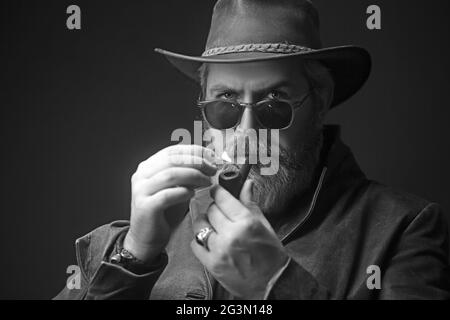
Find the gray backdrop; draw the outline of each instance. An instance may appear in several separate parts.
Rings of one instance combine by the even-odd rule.
[[[191,128],[197,115],[193,108],[198,88],[173,70],[160,56],[152,53],[155,46],[193,54],[202,52],[213,4],[211,0],[117,1],[26,1],[8,0],[1,3],[1,134],[1,247],[0,298],[51,298],[65,285],[67,265],[75,264],[74,240],[97,226],[129,215],[129,180],[138,163],[170,143],[170,134],[174,128]],[[363,170],[371,178],[440,203],[450,213],[449,180],[450,176],[449,127],[449,34],[449,1],[374,1],[358,0],[334,1],[316,0],[316,4],[321,13],[323,42],[327,45],[358,44],[367,47],[373,55],[373,73],[365,87],[353,99],[331,112],[329,121],[343,125],[343,140],[351,146]],[[372,32],[366,28],[366,7],[377,3],[382,9],[382,30]],[[80,5],[82,12],[82,31],[66,30],[66,7],[71,4]]]

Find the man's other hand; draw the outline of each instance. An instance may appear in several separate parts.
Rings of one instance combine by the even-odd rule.
[[[131,178],[132,199],[131,204],[130,228],[124,240],[124,247],[142,261],[151,263],[164,249],[176,224],[181,221],[185,212],[178,212],[176,217],[167,217],[169,209],[175,205],[188,202],[194,196],[194,189],[211,185],[211,177],[216,173],[217,169],[214,163],[214,154],[211,150],[195,145],[174,145],[160,151],[141,163]]]

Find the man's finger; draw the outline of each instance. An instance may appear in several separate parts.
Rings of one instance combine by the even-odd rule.
[[[173,167],[181,167],[197,169],[207,176],[211,176],[215,174],[217,170],[217,168],[214,164],[207,160],[203,158],[195,156],[189,155],[174,155],[163,160],[157,160],[146,162],[141,163],[139,170],[139,175],[145,178],[149,178],[161,171],[168,168]]]
[[[194,238],[202,229],[206,228],[210,228],[212,231],[209,235],[206,241],[206,243],[209,249],[211,249],[215,246],[217,239],[216,240],[217,234],[214,228],[211,224],[206,214],[199,214],[195,219],[193,223]]]
[[[226,216],[229,220],[234,221],[238,220],[244,215],[248,215],[250,210],[246,207],[238,200],[229,193],[229,192],[219,185],[212,187],[210,192],[213,199],[217,206]]]
[[[135,183],[133,187],[136,190],[140,190],[140,192],[146,195],[151,195],[161,190],[172,187],[179,186],[183,186],[194,189],[211,185],[211,178],[207,176],[198,170],[192,168],[172,167],[163,170],[157,173],[149,179],[143,179]]]
[[[173,187],[175,188],[170,188],[162,190],[158,192],[151,196],[144,198],[143,202],[143,206],[157,210],[164,210],[171,206],[184,202],[192,198],[195,194],[193,190],[185,187]]]
[[[217,159],[216,158],[215,154],[212,150],[199,145],[188,145],[179,144],[170,146],[159,152],[164,153],[170,156],[177,155],[189,155],[206,159],[212,163],[215,163]]]
[[[209,207],[207,211],[207,214],[208,220],[213,227],[219,235],[226,231],[232,221],[228,219],[226,215],[219,209],[215,203],[212,203]]]
[[[240,199],[242,203],[248,207],[252,206],[254,205],[253,196],[253,191],[254,183],[251,179],[247,179],[249,180],[246,180],[242,188],[240,195]]]
[[[215,174],[217,170],[217,165],[212,162],[206,158],[201,157],[193,155],[179,154],[181,155],[173,155],[169,156],[166,160],[168,161],[168,165],[173,166],[177,166],[190,167],[195,168],[201,171],[207,175],[211,176]]]
[[[196,234],[202,229],[206,227],[212,228],[211,227],[210,221],[209,223],[206,213],[201,213],[196,216],[193,222],[193,230],[194,234]]]

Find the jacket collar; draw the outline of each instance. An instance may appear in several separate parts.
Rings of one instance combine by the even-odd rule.
[[[320,161],[316,171],[316,176],[311,187],[295,200],[292,208],[287,210],[293,213],[286,216],[280,226],[276,231],[279,238],[285,245],[294,236],[311,217],[315,211],[318,200],[328,202],[333,201],[333,196],[330,192],[354,179],[365,179],[365,176],[358,165],[349,147],[342,142],[341,137],[341,127],[338,125],[325,125],[323,130],[324,142],[321,152]]]

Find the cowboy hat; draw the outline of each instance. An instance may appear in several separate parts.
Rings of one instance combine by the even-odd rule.
[[[335,86],[333,99],[330,107],[334,107],[349,98],[360,89],[368,77],[371,69],[371,61],[370,54],[363,48],[351,45],[323,48],[321,42],[319,32],[319,17],[317,11],[310,1],[306,0],[218,0],[214,7],[210,29],[205,50],[201,56],[191,56],[156,48],[155,51],[164,55],[173,66],[192,79],[199,82],[199,67],[205,63],[240,63],[281,59],[296,57],[303,59],[313,59],[319,61],[328,68],[333,78]]]

